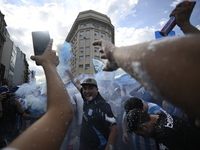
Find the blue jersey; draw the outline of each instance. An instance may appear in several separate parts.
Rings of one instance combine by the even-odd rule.
[[[164,112],[166,111],[161,108],[161,107],[154,103],[143,101],[144,102],[147,104],[148,108],[147,109],[149,114],[158,114],[162,112]]]
[[[80,139],[80,150],[90,150],[105,149],[109,137],[110,131],[109,127],[116,124],[116,119],[115,119],[110,106],[103,98],[99,93],[96,98],[93,100],[89,101],[85,101],[83,107],[83,115],[81,128]]]
[[[144,138],[141,136],[139,136],[133,133],[132,138],[133,146],[134,148],[132,149],[143,150],[157,150],[155,139],[151,138]],[[161,107],[154,103],[149,103],[151,102],[142,101],[147,104],[148,108],[147,109],[149,114],[158,114],[162,112],[165,112]]]

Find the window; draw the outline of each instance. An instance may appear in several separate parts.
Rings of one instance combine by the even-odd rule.
[[[90,32],[90,30],[86,30],[86,34],[89,34]]]
[[[110,27],[109,29],[108,27],[108,32],[111,33]]]
[[[82,47],[81,46],[79,50],[82,52],[84,51],[84,48]]]
[[[106,27],[105,26],[101,26],[101,29],[105,31],[106,29]]]
[[[101,37],[105,37],[106,34],[105,33],[101,33]]]
[[[80,63],[79,68],[83,68],[83,65],[81,64]]]
[[[80,24],[80,28],[84,28],[84,24]]]
[[[80,39],[80,43],[84,42],[84,39]]]
[[[79,35],[83,35],[84,33],[84,31],[80,31]]]
[[[94,35],[98,35],[99,33],[100,32],[96,31],[95,30]]]
[[[86,55],[85,58],[90,58],[90,55]]]
[[[85,64],[85,67],[90,67],[90,64]]]
[[[96,59],[97,59],[101,58],[98,56],[93,57]]]
[[[83,59],[83,56],[79,56],[79,59]]]
[[[90,23],[86,23],[86,27],[90,27]]]
[[[100,49],[98,47],[94,47],[94,51],[96,52]]]
[[[99,28],[99,25],[98,24],[94,24],[93,25],[95,28]]]
[[[86,38],[86,42],[90,42],[90,38]]]
[[[90,49],[89,45],[87,48],[86,46],[86,50],[90,50]]]

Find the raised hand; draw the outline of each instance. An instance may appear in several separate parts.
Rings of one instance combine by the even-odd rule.
[[[103,59],[107,59],[108,61],[107,60],[106,64],[103,69],[105,71],[113,71],[118,69],[119,68],[117,64],[114,59],[113,54],[115,50],[117,47],[110,42],[109,41],[101,40],[97,40],[99,41],[94,41],[93,44],[95,46],[100,46],[99,52],[103,54],[101,57]]]
[[[52,49],[53,40],[51,39],[49,42],[47,47],[45,51],[42,55],[32,56],[31,55],[31,59],[35,61],[39,64],[43,66],[46,65],[51,65],[56,67],[59,63],[59,59],[57,55],[56,56],[56,52],[57,51],[53,50]]]

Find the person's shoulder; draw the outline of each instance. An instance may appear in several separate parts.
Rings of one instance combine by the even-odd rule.
[[[98,105],[107,105],[108,104],[109,105],[109,103],[106,102],[104,99],[98,99],[97,102]]]
[[[163,110],[162,112],[165,112],[163,111],[165,110],[161,109],[163,108],[158,105],[154,103],[148,102],[147,101],[147,106],[148,104],[149,108],[160,110]]]
[[[95,99],[97,101],[101,103],[105,103],[106,101],[101,95],[99,92]]]
[[[106,109],[111,108],[110,104],[106,101],[103,99],[98,99],[97,103],[99,108]]]

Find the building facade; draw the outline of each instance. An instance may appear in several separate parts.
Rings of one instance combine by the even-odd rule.
[[[93,62],[93,59],[97,60],[101,60],[100,59],[101,54],[98,52],[99,48],[100,47],[94,46],[93,47],[92,42],[99,39],[103,39],[112,42],[114,45],[114,27],[111,22],[110,18],[108,16],[98,12],[92,10],[88,10],[79,13],[66,39],[67,43],[71,43],[71,51],[74,56],[70,61],[71,69],[72,73],[77,76],[77,75],[86,74],[93,75],[95,74]]]
[[[15,86],[20,85],[24,83],[28,83],[29,81],[29,72],[31,72],[27,69],[29,69],[29,66],[26,59],[26,55],[22,52],[18,46],[15,48],[17,49],[16,58],[14,73],[12,86]]]
[[[5,31],[6,30],[6,26],[7,26],[5,21],[4,18],[4,14],[1,13],[1,10],[0,13],[0,63],[1,61],[3,49],[3,46],[6,40]],[[5,67],[1,62],[0,65],[0,83],[1,85],[4,77],[4,75]]]
[[[13,41],[11,40],[10,35],[7,29],[6,28],[6,23],[4,19],[4,15],[3,15],[0,10],[0,86],[5,84],[11,87],[12,86],[20,85],[24,83],[28,83],[30,79],[31,70],[30,72],[29,67],[27,60],[26,59],[26,55],[21,51],[19,47],[15,45]]]
[[[26,55],[21,51],[19,47],[14,44],[14,43],[10,38],[10,36],[7,30],[6,31],[6,41],[3,46],[1,62],[1,65],[5,66],[2,68],[3,76],[3,80],[1,80],[1,85],[5,84],[9,86],[10,87],[23,84],[24,83],[28,83],[29,81],[29,76],[30,72],[29,70],[29,66],[26,59]]]
[[[6,42],[4,44],[2,53],[1,64],[5,66],[3,82],[3,84],[12,85],[12,82],[14,74],[14,69],[16,57],[16,50],[15,46],[13,42],[10,38],[8,32],[6,35]]]
[[[1,62],[2,51],[4,43],[6,40],[6,35],[5,37],[6,31],[5,32],[6,29],[6,25],[7,27],[5,20],[4,21],[4,16],[1,12],[0,10],[0,60]]]

